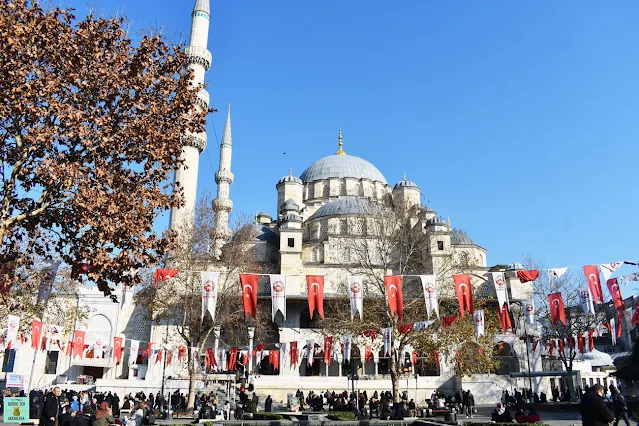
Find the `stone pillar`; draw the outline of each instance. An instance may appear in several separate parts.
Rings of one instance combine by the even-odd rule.
[[[375,369],[374,374],[376,377],[378,374],[378,362],[376,361],[375,360],[374,365]]]
[[[338,376],[341,377],[342,377],[342,363],[340,360],[338,367]]]
[[[328,377],[329,375],[329,364],[327,363],[325,363],[325,376]]]
[[[255,327],[248,327],[249,343],[248,351],[249,349],[248,358],[248,368],[249,374],[252,374],[253,358],[252,354],[253,346],[254,341],[253,341],[255,333]]]

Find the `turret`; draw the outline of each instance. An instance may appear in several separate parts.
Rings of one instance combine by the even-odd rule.
[[[277,206],[278,218],[283,214],[282,207],[287,200],[291,200],[297,204],[299,210],[303,209],[303,184],[300,178],[293,176],[291,168],[288,175],[281,178],[276,185],[278,195],[277,202]]]
[[[420,207],[420,190],[415,183],[406,179],[406,175],[404,175],[404,179],[396,184],[392,192],[395,203],[407,209],[416,206]]]

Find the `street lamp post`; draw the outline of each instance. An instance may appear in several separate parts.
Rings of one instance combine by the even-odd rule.
[[[518,303],[512,303],[510,306],[511,310],[516,317],[515,326],[515,331],[517,335],[524,338],[526,350],[527,365],[529,382],[530,390],[530,400],[532,405],[534,402],[534,398],[532,397],[533,389],[531,370],[530,358],[529,347],[529,336],[526,329],[525,323],[523,327],[524,328],[520,327],[520,322],[523,310],[522,306]]]

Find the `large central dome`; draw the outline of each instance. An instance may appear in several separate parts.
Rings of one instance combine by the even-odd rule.
[[[380,182],[386,184],[386,180],[382,174],[377,168],[367,161],[359,157],[343,154],[335,154],[320,159],[316,161],[303,172],[300,177],[304,183],[331,178],[348,178],[367,179]]]

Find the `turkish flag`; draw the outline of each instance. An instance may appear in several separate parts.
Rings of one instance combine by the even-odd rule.
[[[370,345],[366,345],[365,348],[365,361],[369,362],[372,355],[372,349]]]
[[[582,266],[587,280],[588,286],[591,292],[593,299],[593,303],[603,303],[604,299],[600,280],[600,276],[599,271],[596,265],[590,265],[586,266]]]
[[[162,361],[163,355],[162,356],[163,350],[160,349],[157,354],[155,362],[155,364]]]
[[[166,281],[172,278],[177,275],[180,271],[173,269],[157,269],[155,273],[155,277],[154,286],[156,289],[158,286],[159,281],[165,282]]]
[[[472,293],[472,288],[469,274],[461,274],[459,275],[453,275],[454,280],[455,284],[457,297],[459,302],[462,319],[465,315],[466,311],[469,311],[472,315],[474,311]]]
[[[639,324],[639,305],[638,305],[632,317],[631,321],[631,325]]]
[[[205,367],[207,372],[214,366],[216,365],[215,355],[214,350],[213,348],[206,348],[205,357]]]
[[[551,320],[553,327],[558,319],[566,326],[566,320],[565,313],[564,304],[561,292],[557,292],[548,295],[550,313],[551,315]]]
[[[564,341],[563,339],[559,339],[559,352],[560,354],[564,354]]]
[[[32,346],[35,350],[39,349],[41,336],[42,336],[42,331],[43,323],[40,321],[33,320],[32,323],[32,337],[31,335],[32,342]]]
[[[117,363],[119,363],[122,361],[123,347],[123,338],[119,337],[114,337],[114,348],[113,355],[115,358]]]
[[[324,341],[324,362],[329,366],[330,366],[331,360],[331,352],[332,340],[333,340],[332,336],[325,336]]]
[[[178,362],[181,363],[183,359],[187,354],[187,350],[186,346],[179,346],[178,351]]]
[[[416,351],[412,351],[411,358],[412,364],[413,366],[417,365],[418,357],[418,355]]]
[[[317,309],[318,313],[323,320],[324,318],[323,302],[324,294],[324,276],[318,275],[306,275],[309,310],[311,319],[312,320],[315,309]]]
[[[274,370],[279,370],[279,350],[271,350],[269,353],[269,363],[273,366]]]
[[[519,280],[523,283],[536,280],[539,276],[540,271],[538,270],[517,270],[516,274]]]
[[[228,370],[231,371],[235,371],[236,369],[237,360],[238,348],[236,347],[232,347],[230,351],[229,359],[228,364]]]
[[[240,281],[242,289],[242,295],[244,311],[244,319],[246,320],[248,314],[252,316],[255,320],[256,318],[257,294],[258,290],[258,275],[252,274],[240,274]]]
[[[507,333],[507,330],[510,329],[512,330],[513,328],[509,312],[505,305],[500,308],[498,306],[498,313],[501,326],[502,330],[504,334]]]
[[[582,333],[581,332],[578,336],[578,349],[581,354],[585,353],[584,352],[584,347],[585,343],[584,334]]]
[[[623,310],[618,310],[618,317],[616,329],[616,338],[618,339],[621,337],[622,331],[623,314]]]
[[[148,356],[149,358],[152,352],[153,343],[151,342],[150,341],[147,345],[147,349],[142,352],[142,361],[144,361]]]
[[[402,283],[402,276],[385,276],[384,280],[390,313],[393,314],[397,314],[401,322],[403,318],[403,306]]]
[[[170,365],[172,364],[173,352],[172,350],[169,350],[166,355],[166,365]]]
[[[595,330],[592,329],[588,330],[589,346],[589,352],[591,352],[594,348],[594,331]]]
[[[72,352],[74,360],[78,355],[81,359],[83,356],[85,335],[85,331],[74,330],[74,338],[72,346]]]
[[[458,318],[458,316],[456,315],[452,315],[450,316],[442,317],[441,322],[442,322],[441,326],[443,330],[444,329],[452,325]]]
[[[297,343],[297,341],[294,341],[290,342],[290,365],[296,367],[299,361],[298,341]]]
[[[617,310],[621,310],[624,309],[624,305],[623,298],[620,291],[618,280],[617,278],[612,278],[608,280],[607,279],[606,284],[611,295],[613,303]]]

